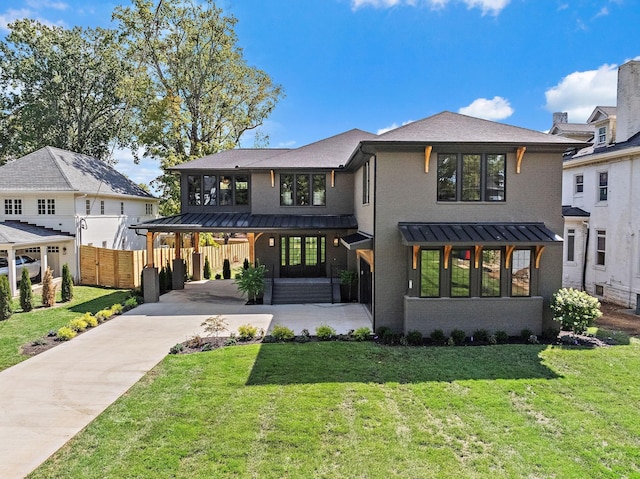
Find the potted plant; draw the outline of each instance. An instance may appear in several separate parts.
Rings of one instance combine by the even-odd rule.
[[[356,271],[350,270],[342,270],[340,273],[340,280],[341,302],[351,302],[353,294],[354,287],[357,283],[358,275]]]

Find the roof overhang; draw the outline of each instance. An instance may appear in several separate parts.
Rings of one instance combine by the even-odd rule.
[[[138,230],[142,229],[152,232],[183,232],[208,231],[212,232],[229,231],[251,231],[304,230],[340,230],[357,229],[357,221],[354,215],[289,215],[234,213],[187,213],[178,215],[156,219],[129,227]]]
[[[52,245],[72,241],[74,240],[74,236],[66,233],[30,224],[14,221],[0,222],[0,249],[4,250],[22,248],[36,247],[46,245]]]
[[[364,233],[358,232],[357,233],[342,237],[340,240],[341,244],[349,250],[373,249],[373,237]]]
[[[510,245],[531,246],[546,243],[563,242],[562,238],[550,230],[542,223],[398,223],[402,238],[402,243],[406,245],[432,246],[453,245],[471,245],[496,246]]]

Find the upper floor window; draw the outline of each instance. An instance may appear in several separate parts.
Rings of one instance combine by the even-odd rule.
[[[580,175],[575,175],[574,180],[574,192],[575,194],[579,194],[583,193],[584,189],[584,177],[581,173]]]
[[[22,215],[22,199],[5,199],[4,201],[5,215]]]
[[[281,206],[322,206],[326,205],[326,174],[280,174],[280,202]]]
[[[438,178],[437,197],[438,201],[505,201],[506,166],[506,155],[502,154],[438,154]]]
[[[120,215],[124,215],[124,202],[120,202]]]
[[[103,200],[101,200],[100,205],[100,214],[103,215],[105,214],[105,201]]]
[[[597,143],[600,144],[604,144],[606,141],[607,132],[606,131],[606,127],[600,127],[598,130],[598,139]]]
[[[45,215],[43,214],[51,215],[55,215],[55,199],[37,199],[37,210],[39,215]]]
[[[86,215],[90,215],[91,211],[91,200],[87,199],[85,201],[85,211]]]
[[[599,201],[607,201],[608,195],[608,172],[599,172],[599,191],[598,195]]]
[[[605,266],[606,252],[606,230],[596,230],[596,236],[597,234],[596,243],[596,265],[601,266]]]
[[[187,179],[188,185],[188,205],[201,205],[201,185],[202,177],[200,176],[188,175]]]
[[[362,200],[363,204],[368,204],[370,201],[370,162],[369,160],[364,163],[363,168],[363,182],[362,186],[363,190],[363,196]]]
[[[148,215],[152,215],[153,213],[153,204],[151,203],[146,203],[145,206],[145,214]]]
[[[189,205],[221,206],[240,205],[249,205],[249,175],[220,175],[219,177],[215,175],[187,175],[187,196]]]

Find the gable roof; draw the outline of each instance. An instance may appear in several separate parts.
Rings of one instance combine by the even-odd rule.
[[[129,179],[101,160],[85,155],[47,146],[22,157],[7,163],[0,167],[0,191],[63,191],[102,195],[131,196],[149,198],[155,198]]]
[[[268,148],[262,149],[255,149],[239,148],[224,151],[199,158],[170,168],[172,170],[180,171],[185,170],[214,169],[226,169],[243,168],[262,160],[276,156],[289,151],[289,149]]]
[[[471,143],[475,144],[484,143],[509,144],[522,146],[537,145],[581,146],[585,144],[579,141],[551,135],[537,131],[468,116],[451,112],[445,111],[432,116],[403,126],[385,133],[370,141],[374,144],[380,142],[407,142],[431,144],[444,143]]]
[[[596,106],[594,110],[591,114],[587,120],[587,123],[592,123],[604,119],[611,117],[615,117],[617,112],[617,106]]]

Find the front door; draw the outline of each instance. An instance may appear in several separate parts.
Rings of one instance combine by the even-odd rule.
[[[281,259],[280,264],[280,277],[322,277],[326,276],[326,236],[283,236],[279,239],[281,243],[280,248]]]

